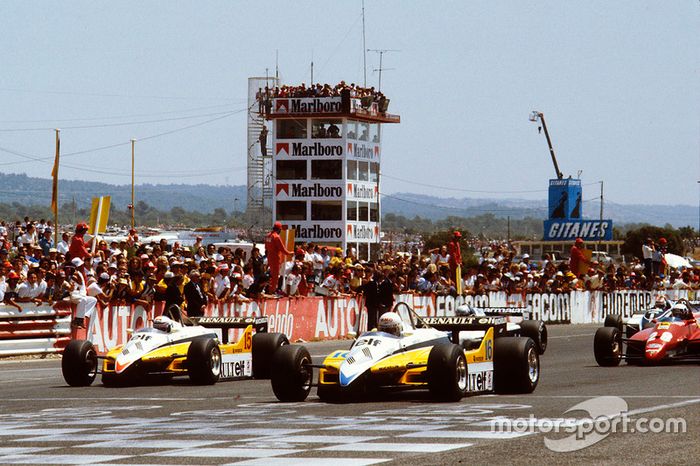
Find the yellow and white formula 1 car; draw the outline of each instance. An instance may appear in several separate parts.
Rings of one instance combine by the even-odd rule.
[[[535,390],[540,376],[539,352],[534,340],[525,336],[509,336],[506,319],[502,316],[464,316],[421,318],[406,305],[400,302],[391,313],[383,314],[379,320],[378,330],[363,333],[348,350],[333,351],[321,364],[314,364],[307,349],[299,345],[290,345],[280,348],[273,356],[271,378],[273,392],[280,401],[301,401],[307,398],[313,385],[313,369],[318,368],[317,393],[322,401],[348,401],[379,390],[396,389],[428,389],[435,399],[443,401],[456,401],[467,395],[493,392],[500,393],[529,393]],[[469,350],[458,344],[460,331],[482,331],[480,342]],[[394,319],[398,320],[395,329],[382,323]]]
[[[99,356],[89,340],[72,340],[65,349],[62,358],[62,372],[66,383],[72,386],[90,386],[99,372],[102,376],[102,383],[106,386],[130,385],[153,380],[169,379],[174,376],[187,375],[194,384],[213,384],[222,379],[269,378],[271,360],[278,348],[289,343],[285,335],[280,333],[267,333],[267,317],[204,317],[191,319],[186,326],[163,316],[155,317],[152,325],[136,330],[125,344],[112,349],[103,356]],[[227,343],[228,330],[233,328],[245,329],[238,341],[233,343]],[[224,342],[220,342],[212,328],[221,328]]]

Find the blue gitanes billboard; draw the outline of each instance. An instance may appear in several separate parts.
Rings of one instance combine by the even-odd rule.
[[[582,215],[582,195],[581,180],[569,178],[567,179],[550,179],[549,186],[549,219],[581,219]]]
[[[613,220],[589,220],[573,219],[567,220],[549,219],[544,221],[544,240],[551,241],[573,241],[579,237],[586,241],[603,241],[612,240]]]

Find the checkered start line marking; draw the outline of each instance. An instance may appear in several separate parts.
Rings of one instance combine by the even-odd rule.
[[[189,463],[253,465],[300,464],[311,466],[332,462],[337,466],[375,464],[420,454],[437,453],[469,447],[479,442],[503,440],[528,434],[494,432],[490,430],[491,420],[522,415],[531,406],[493,403],[436,405],[369,411],[357,416],[324,416],[312,408],[323,407],[320,403],[287,404],[269,403],[249,403],[225,411],[205,410],[174,412],[167,416],[146,417],[145,412],[162,408],[158,405],[129,407],[56,408],[27,413],[1,413],[0,418],[0,464],[101,464],[128,464],[161,465],[169,458],[185,458]]]

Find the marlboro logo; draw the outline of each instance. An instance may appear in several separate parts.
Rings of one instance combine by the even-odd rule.
[[[289,154],[289,143],[278,143],[276,144],[275,153],[277,155],[283,152],[285,156]]]
[[[288,113],[289,111],[289,103],[288,99],[276,99],[275,110],[276,113]]]
[[[278,195],[281,193],[279,192],[284,192],[287,196],[289,193],[289,185],[287,184],[277,184],[276,187],[276,195]]]

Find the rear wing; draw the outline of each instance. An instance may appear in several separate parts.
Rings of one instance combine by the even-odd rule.
[[[506,317],[500,316],[481,317],[473,316],[449,316],[444,317],[425,317],[421,320],[429,326],[439,330],[449,331],[452,332],[452,342],[459,342],[459,331],[477,331],[481,330],[485,331],[490,328],[494,328],[494,337],[505,336],[506,334],[507,321]]]
[[[254,326],[255,331],[259,333],[267,332],[268,328],[268,319],[265,315],[261,317],[193,317],[189,318],[196,324],[208,328],[218,328],[224,330],[240,328],[246,328],[250,325]]]
[[[478,313],[482,313],[487,316],[498,316],[521,317],[525,320],[530,319],[530,313],[527,307],[472,307],[472,309]]]

